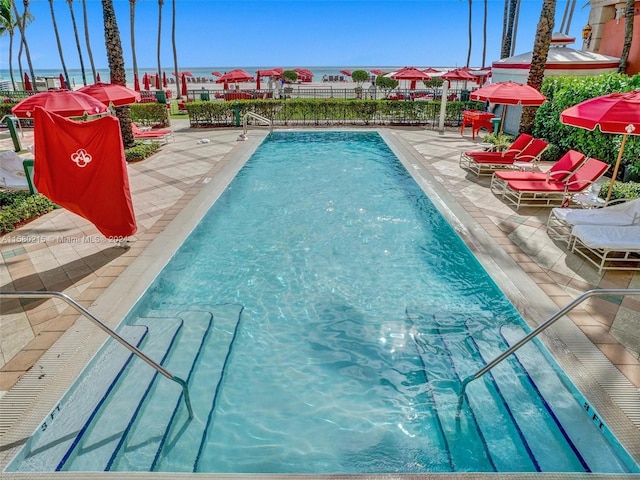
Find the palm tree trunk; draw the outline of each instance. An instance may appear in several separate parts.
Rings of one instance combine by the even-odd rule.
[[[126,74],[124,64],[123,52],[117,22],[113,5],[113,0],[102,0],[104,28],[105,28],[105,41],[110,72],[111,83],[126,86]],[[121,107],[116,107],[116,115],[119,119],[124,147],[128,148],[134,145],[134,139],[131,126],[130,106],[123,106]]]
[[[517,33],[519,21],[519,16],[520,8],[522,0],[517,0],[515,16],[514,17],[513,29],[510,54],[511,56],[515,55],[515,51],[517,40]]]
[[[130,4],[130,39],[131,43],[132,59],[134,78],[138,75],[138,68],[136,55],[135,42],[135,27],[134,29],[135,21],[135,10],[136,0],[129,0]]]
[[[74,34],[77,48],[78,52],[83,84],[85,86],[87,85],[85,68],[84,65],[81,48],[74,12],[73,7],[73,0],[67,0],[69,6]]]
[[[14,91],[17,90],[15,81],[12,61],[13,61],[12,57],[13,45],[14,36],[14,32],[13,29],[10,33],[9,50],[9,72],[12,85]]]
[[[29,0],[23,0],[24,9],[22,17],[18,14],[17,6],[14,0],[12,0],[13,9],[17,19],[19,19],[18,24],[21,35],[21,43],[19,51],[18,59],[20,70],[21,78],[24,79],[23,69],[21,63],[21,55],[24,47],[24,50],[32,80],[33,80],[33,86],[34,92],[37,92],[37,86],[36,79],[25,34],[27,20],[29,16],[28,8],[29,4]]]
[[[618,69],[618,73],[626,73],[627,64],[632,42],[633,34],[634,12],[634,0],[627,0],[625,7],[625,36],[620,60]]]
[[[85,36],[85,40],[87,51],[89,57],[94,83],[97,82],[97,74],[92,54],[92,51],[90,43],[89,29],[88,24],[86,4],[86,0],[82,0],[83,14],[84,30]]]
[[[501,58],[509,57],[511,51],[511,47],[513,39],[513,29],[517,7],[517,0],[509,0],[509,7],[506,32],[503,38],[502,46],[501,51]]]
[[[178,67],[177,53],[175,37],[176,17],[176,0],[172,0],[172,45],[173,49],[174,69],[176,80],[177,95],[177,99],[182,99],[181,94],[180,81],[178,73],[179,72]]]
[[[63,71],[64,77],[67,83],[68,88],[70,88],[69,77],[65,62],[57,24],[55,14],[53,3],[53,0],[49,0],[50,10],[54,31],[56,38],[59,55]]]
[[[543,0],[540,18],[538,23],[532,56],[531,66],[528,78],[527,84],[539,90],[541,89],[543,81],[547,58],[553,30],[556,4],[556,0]],[[520,129],[520,133],[531,133],[533,130],[537,107],[523,107]]]
[[[483,26],[483,40],[482,63],[481,67],[485,67],[486,60],[487,38],[487,22],[488,4],[488,0],[484,0]]]
[[[468,51],[466,63],[466,67],[470,67],[470,60],[472,48],[472,0],[468,0]]]
[[[164,0],[158,0],[159,11],[158,12],[158,27],[157,50],[157,56],[158,78],[162,78],[161,63],[161,37],[162,15],[162,9]]]

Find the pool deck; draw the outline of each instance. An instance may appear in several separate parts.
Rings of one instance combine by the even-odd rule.
[[[264,128],[249,130],[250,142],[237,142],[240,129],[190,129],[187,120],[173,120],[174,140],[165,145],[154,157],[128,165],[138,229],[127,249],[100,238],[99,232],[89,222],[61,208],[47,214],[0,238],[0,290],[52,290],[66,293],[91,311],[106,312],[104,293],[109,289],[111,303],[117,286],[123,298],[128,285],[148,283],[149,272],[134,270],[144,256],[163,264],[162,251],[169,248],[167,240],[188,234],[190,226],[184,223],[184,212],[202,212],[206,207],[203,199],[217,181],[219,191],[231,179],[230,166],[267,133]],[[526,320],[534,326],[587,290],[598,288],[640,288],[640,272],[611,271],[601,274],[585,261],[567,251],[566,245],[550,239],[545,230],[549,208],[521,208],[518,212],[493,195],[488,188],[490,177],[477,177],[458,167],[459,152],[480,148],[470,137],[452,129],[444,134],[419,128],[379,129],[394,149],[408,159],[405,164],[426,190],[432,189],[438,197],[437,206],[453,220],[454,226],[488,270]],[[567,315],[572,321],[570,335],[584,337],[588,344],[563,340],[562,326],[551,338],[560,342],[551,351],[571,362],[573,357],[584,357],[578,368],[589,367],[576,375],[585,377],[581,390],[591,385],[614,398],[619,387],[624,390],[613,403],[628,402],[625,412],[637,429],[629,435],[640,439],[640,297],[592,297]],[[56,350],[56,342],[68,332],[85,328],[76,311],[60,300],[4,300],[0,300],[0,407],[7,407],[8,399],[25,384],[32,390],[33,401],[50,384],[52,363],[41,360]],[[7,432],[14,422],[5,418],[0,427],[0,436]],[[0,150],[12,150],[11,139],[0,139]],[[16,418],[29,406],[12,404]],[[32,143],[32,132],[25,129],[24,146]]]

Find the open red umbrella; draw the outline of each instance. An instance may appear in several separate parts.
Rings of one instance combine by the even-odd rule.
[[[189,71],[184,71],[179,73],[173,72],[172,74],[177,77],[183,75],[189,77],[194,77],[193,73]]]
[[[60,89],[67,89],[66,83],[64,77],[64,76],[62,73],[59,75]]]
[[[33,91],[33,87],[31,82],[27,73],[25,71],[24,76],[24,81],[23,86],[25,91],[29,91],[29,92]]]
[[[299,80],[302,82],[311,82],[313,78],[313,72],[306,68],[295,68],[294,70],[298,75]]]
[[[498,104],[511,105],[538,106],[541,105],[546,101],[546,97],[533,87],[526,84],[522,84],[511,81],[505,81],[503,82],[497,82],[480,88],[471,93],[470,97],[472,100],[487,101]]]
[[[16,117],[23,118],[28,118],[32,116],[34,109],[38,106],[49,112],[52,112],[65,117],[77,117],[85,115],[94,115],[108,111],[106,105],[95,98],[80,91],[66,90],[48,90],[31,96],[21,101],[12,108],[12,112]]]
[[[381,76],[386,74],[388,72],[385,72],[379,69],[372,69],[370,72],[377,76]]]
[[[391,78],[398,80],[407,80],[411,81],[410,89],[416,89],[416,82],[419,80],[430,80],[431,78],[429,75],[418,69],[414,67],[405,67],[391,74]]]
[[[476,77],[463,68],[458,68],[445,73],[440,78],[450,81],[475,81]]]
[[[138,74],[134,74],[134,90],[138,92],[140,91],[140,84]]]
[[[76,91],[87,94],[108,106],[110,105],[117,106],[128,105],[140,101],[141,95],[136,91],[121,85],[104,83],[99,82],[94,84],[83,87]]]
[[[277,77],[281,75],[282,71],[282,69],[262,69],[256,71],[256,74],[261,76],[262,77]]]
[[[427,68],[422,70],[423,72],[428,74],[431,73],[439,73],[442,71],[432,68],[433,67],[429,67]]]
[[[347,69],[342,69],[344,70],[340,70],[340,73],[346,76],[352,77],[352,73],[351,71]]]
[[[210,73],[215,76],[220,77],[222,76],[222,73],[218,71],[214,71]]]
[[[241,69],[235,69],[226,73],[216,80],[216,83],[236,83],[253,81],[254,77],[247,72]]]
[[[182,74],[180,79],[181,81],[181,95],[185,97],[187,96],[187,88],[186,75],[184,74]]]
[[[640,135],[640,89],[628,92],[614,93],[586,100],[563,111],[560,116],[560,121],[565,124],[593,131],[598,127],[602,133],[617,134],[623,135],[607,196],[606,201],[610,199],[616,177],[618,172],[628,135]]]

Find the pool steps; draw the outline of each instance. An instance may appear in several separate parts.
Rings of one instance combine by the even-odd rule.
[[[214,308],[176,313],[153,312],[163,318],[146,318],[122,329],[127,338],[138,338],[142,350],[153,358],[163,358],[162,365],[185,377],[193,394],[195,418],[189,421],[180,390],[170,383],[160,381],[156,372],[142,362],[130,361],[132,355],[109,355],[109,359],[87,367],[95,369],[85,379],[100,378],[104,387],[95,400],[86,403],[97,407],[81,416],[71,415],[76,410],[70,398],[54,421],[69,422],[56,439],[49,438],[46,431],[32,437],[31,455],[21,463],[31,470],[51,470],[56,463],[62,470],[130,470],[134,457],[136,466],[147,465],[149,471],[199,471],[202,458],[214,458],[216,453],[207,451],[206,431],[215,423],[216,399],[222,389],[226,363],[231,355],[242,316],[242,306],[228,305]],[[559,388],[553,366],[547,361],[540,362],[539,351],[533,366],[526,350],[536,348],[529,344],[511,360],[498,366],[480,381],[471,383],[466,394],[462,418],[456,415],[456,402],[461,379],[499,354],[503,346],[490,346],[484,331],[474,331],[473,318],[478,312],[457,314],[453,312],[434,315],[429,323],[422,314],[407,311],[407,320],[415,347],[412,362],[422,373],[410,387],[420,388],[425,428],[438,428],[438,444],[431,447],[447,450],[448,458],[442,459],[442,471],[477,471],[479,463],[484,463],[487,471],[508,471],[514,457],[529,459],[532,471],[561,471],[563,464],[553,463],[560,447],[563,456],[572,456],[572,468],[588,470],[579,453],[566,446],[532,450],[527,440],[529,433],[528,416],[548,408],[545,392]],[[109,394],[120,399],[135,396],[138,400],[128,407],[115,402],[111,413],[102,411],[102,397]],[[500,341],[508,345],[523,337],[524,329],[503,328]],[[518,381],[514,386],[515,371],[531,370],[533,381],[530,385]],[[533,400],[528,412],[515,412],[525,393]],[[185,354],[170,355],[181,342],[190,345]],[[102,419],[99,434],[94,431],[92,421]],[[109,353],[120,346],[110,341],[104,352]],[[567,438],[584,433],[567,428]],[[593,448],[610,448],[602,438]],[[561,428],[554,417],[547,429]],[[175,442],[182,437],[192,439],[184,445]],[[498,393],[497,402],[488,398],[491,393]],[[475,358],[475,365],[460,361]],[[414,320],[420,320],[420,332],[416,328]],[[504,417],[512,417],[516,422],[504,421]],[[469,443],[469,431],[476,440]],[[496,439],[500,440],[495,447],[489,447]],[[465,449],[459,446],[464,437]]]

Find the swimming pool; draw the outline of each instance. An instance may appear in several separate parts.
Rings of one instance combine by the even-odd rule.
[[[354,139],[350,134],[329,134],[324,139],[308,134],[276,134],[263,145],[151,288],[148,296],[129,317],[127,330],[135,339],[143,335],[159,359],[168,352],[167,363],[187,375],[195,363],[214,377],[191,377],[191,389],[204,388],[205,406],[196,409],[197,422],[185,423],[174,385],[156,381],[142,408],[129,413],[134,420],[119,426],[123,411],[88,411],[116,430],[128,428],[126,438],[104,453],[115,440],[90,426],[71,440],[51,469],[88,469],[97,456],[112,468],[140,469],[140,461],[160,470],[322,473],[460,471],[582,471],[586,468],[612,472],[624,465],[624,455],[610,463],[584,459],[585,449],[600,454],[608,448],[593,423],[577,421],[584,416],[570,388],[563,387],[564,379],[546,386],[549,391],[564,388],[568,395],[522,404],[522,397],[535,391],[524,377],[513,383],[514,369],[495,374],[495,382],[473,384],[461,428],[468,436],[462,436],[453,418],[458,378],[473,372],[520,332],[521,319],[381,140],[375,133]],[[54,426],[70,418],[70,403],[61,402],[44,432],[32,441],[23,460],[38,462],[43,458],[28,454],[65,446]],[[552,377],[553,365],[534,351],[518,359],[536,380]],[[556,415],[568,417],[574,432],[564,432],[547,413],[535,429],[529,414],[546,410],[546,403],[566,404]],[[515,424],[500,423],[506,411],[490,404],[492,395],[522,409],[514,409]],[[183,364],[169,348],[175,338],[177,343],[192,340],[191,359]],[[565,436],[588,437],[588,446],[560,442]],[[97,360],[91,367],[105,373],[110,367]],[[152,401],[162,397],[154,390],[164,390],[172,401]],[[172,425],[168,430],[157,429],[160,417]],[[130,392],[136,381],[111,392]],[[277,148],[276,161],[265,159]],[[208,229],[231,236],[207,235]],[[328,145],[340,145],[340,152],[331,151]],[[495,324],[509,326],[500,332]],[[134,361],[129,367],[141,373]],[[184,446],[176,440],[190,438]]]

